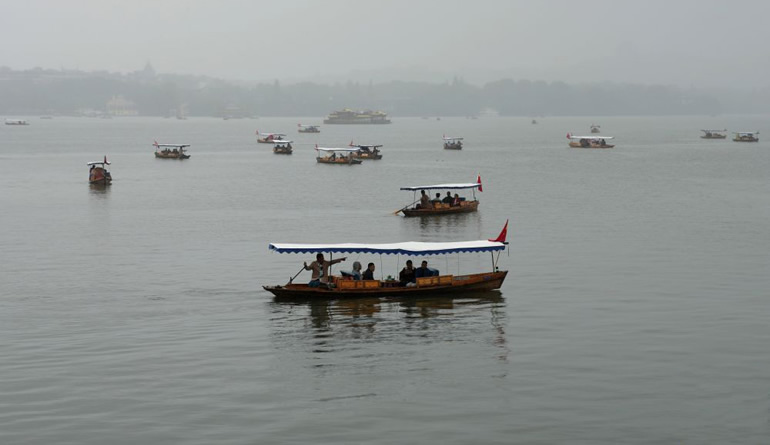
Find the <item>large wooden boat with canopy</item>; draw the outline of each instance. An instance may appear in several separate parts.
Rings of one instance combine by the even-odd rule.
[[[396,214],[403,213],[405,217],[424,216],[430,216],[476,212],[480,202],[476,199],[475,190],[483,191],[480,176],[475,184],[473,183],[444,184],[402,187],[399,190],[413,191],[413,202],[395,212]],[[473,195],[471,201],[464,197],[460,197],[457,192],[452,195],[451,191],[464,190],[471,190]],[[447,198],[451,195],[451,201],[444,196],[439,192],[436,198],[431,197],[429,192],[435,190],[447,191]],[[428,204],[421,203],[421,197],[416,196],[418,191],[422,194],[426,193],[431,200]],[[415,204],[417,206],[409,208]]]
[[[603,149],[612,148],[616,145],[607,144],[607,140],[611,140],[615,138],[611,136],[595,137],[597,136],[573,136],[568,133],[567,138],[570,139],[569,147],[576,148],[590,148]]]
[[[110,162],[108,162],[106,155],[102,161],[94,161],[86,163],[89,167],[89,184],[94,185],[110,185],[112,180],[111,173],[106,169],[106,165],[110,165]]]
[[[463,149],[463,142],[464,138],[460,137],[449,137],[443,136],[444,145],[443,146],[444,149],[459,150]]]
[[[360,151],[357,147],[337,148],[325,148],[316,146],[315,149],[318,153],[316,159],[318,163],[342,165],[357,165],[362,163],[361,159],[357,158],[356,154]]]
[[[733,141],[740,142],[758,142],[759,140],[758,136],[760,132],[738,132],[734,133]]]
[[[354,280],[351,276],[335,275],[329,265],[329,278],[315,288],[307,284],[298,284],[293,282],[299,273],[292,278],[284,285],[263,286],[263,289],[271,293],[278,299],[331,299],[373,297],[417,297],[441,295],[449,295],[466,292],[490,291],[500,289],[508,272],[497,267],[500,254],[508,246],[505,240],[507,229],[507,222],[497,239],[453,242],[406,242],[386,244],[295,244],[271,243],[268,248],[274,252],[285,254],[330,254],[329,262],[333,262],[334,254],[368,254],[425,257],[458,253],[492,253],[492,269],[487,272],[464,274],[442,274],[433,268],[429,276],[419,277],[409,284],[393,280]]]
[[[292,143],[294,141],[286,140],[279,141],[274,141],[273,154],[292,154],[293,150]]]
[[[726,139],[727,135],[726,133],[727,131],[726,129],[722,130],[715,130],[704,129],[700,130],[704,133],[701,137],[701,138],[706,139]]]
[[[303,125],[298,123],[298,132],[301,133],[320,133],[320,129],[319,126],[315,125]]]
[[[156,147],[155,154],[155,158],[170,159],[179,159],[181,160],[190,158],[190,154],[186,153],[186,149],[191,146],[188,144],[159,144],[156,140],[153,144],[154,147]]]
[[[348,145],[353,148],[357,148],[360,150],[358,152],[354,152],[354,156],[359,159],[366,160],[378,160],[382,159],[381,149],[383,145],[361,144],[355,144],[351,141],[352,142]]]
[[[256,133],[257,137],[257,142],[260,143],[271,144],[275,141],[280,140],[284,140],[287,134],[279,133],[260,133],[257,129]]]

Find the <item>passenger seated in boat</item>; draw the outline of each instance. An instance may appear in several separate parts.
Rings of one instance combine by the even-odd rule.
[[[447,194],[447,196],[443,198],[442,203],[451,205],[453,201],[453,199],[450,191],[448,191]]]
[[[347,279],[351,279],[357,281],[362,279],[361,272],[361,267],[362,267],[360,262],[357,261],[352,264],[353,269],[350,271],[340,271],[340,274]]]
[[[316,257],[316,261],[313,261],[309,266],[305,261],[303,264],[304,266],[304,270],[312,270],[311,280],[308,284],[309,287],[319,287],[321,283],[328,283],[329,266],[346,260],[346,256],[341,258],[329,261],[325,260],[322,253],[318,253]]]
[[[374,275],[373,275],[375,268],[375,264],[370,262],[368,265],[366,272],[365,270],[362,276],[363,280],[374,280]]]
[[[416,285],[415,269],[413,268],[413,264],[411,260],[407,260],[406,265],[399,274],[399,278],[400,286],[409,287],[417,286]]]
[[[415,207],[418,209],[430,209],[433,207],[430,201],[429,197],[425,191],[426,190],[421,190],[421,192],[420,203]]]
[[[581,147],[588,147],[590,146],[590,142],[586,139],[580,139],[579,144],[580,142]]]
[[[332,161],[336,159],[336,153],[337,152],[333,153],[327,158]]]
[[[451,203],[451,206],[460,206],[461,200],[461,199],[458,194],[455,194],[453,199]]]
[[[422,260],[421,267],[415,270],[415,277],[418,278],[423,277],[438,276],[439,274],[438,270],[434,269],[428,268],[428,264],[426,260]]]
[[[436,193],[436,194],[435,198],[430,202],[435,206],[435,204],[439,204],[442,202],[441,198],[440,193]]]
[[[601,139],[600,144],[602,146],[606,146],[606,142],[605,139]]]

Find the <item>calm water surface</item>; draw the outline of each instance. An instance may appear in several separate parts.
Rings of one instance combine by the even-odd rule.
[[[770,183],[770,144],[700,140],[698,129],[766,130],[767,116],[722,117],[542,118],[537,126],[523,118],[441,119],[395,119],[391,126],[323,126],[321,134],[295,134],[296,122],[319,123],[320,119],[215,120],[30,118],[31,126],[0,129],[0,444],[87,444],[438,443],[617,444],[621,443],[758,444],[770,441]],[[370,242],[466,240],[495,237],[508,218],[510,250],[501,256],[501,268],[511,271],[500,292],[431,299],[379,299],[309,303],[277,303],[260,286],[285,283],[310,256],[269,254],[268,242]],[[473,181],[480,172],[484,185],[479,213],[450,218],[405,219],[392,213],[413,198],[399,186]],[[317,165],[312,146],[345,145],[350,141],[385,144],[383,160],[352,167]],[[564,134],[586,132],[591,123],[601,124],[603,134],[617,136],[614,150],[568,150]],[[488,255],[430,257],[433,266],[450,273],[489,270]],[[255,143],[254,130],[290,133],[296,144],[293,156],[273,156],[269,146]],[[86,162],[106,156],[112,163],[113,185],[105,190],[88,188]],[[156,160],[151,141],[192,144],[189,161]],[[352,255],[348,261],[374,262],[382,276],[396,275],[405,258]],[[462,152],[441,150],[441,134],[466,137]]]

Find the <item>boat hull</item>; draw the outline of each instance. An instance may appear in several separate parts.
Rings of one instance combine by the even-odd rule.
[[[585,146],[580,144],[579,142],[570,142],[568,147],[575,148],[597,149],[604,149],[613,148],[616,146],[614,145],[608,144],[602,145],[590,144]]]
[[[701,138],[706,139],[726,139],[727,136],[725,135],[712,135],[710,136],[701,136]]]
[[[303,130],[301,129],[297,131],[300,133],[320,133],[320,130]]]
[[[382,159],[382,155],[380,154],[363,153],[355,156],[356,159],[369,160],[378,160]]]
[[[336,159],[332,160],[324,158],[316,158],[318,163],[326,164],[347,165],[357,165],[363,162],[359,159],[354,158],[346,159]]]
[[[460,150],[463,148],[462,144],[444,144],[444,149],[449,150]]]
[[[155,156],[156,158],[167,159],[186,159],[190,158],[190,154],[180,153],[170,153],[166,154],[161,152],[155,152]]]
[[[273,151],[274,154],[283,154],[290,155],[293,153],[293,149],[291,148],[274,148]]]
[[[430,281],[439,284],[420,284],[414,287],[387,286],[387,282],[351,282],[355,283],[377,283],[367,287],[343,287],[337,278],[338,285],[332,288],[324,287],[310,287],[306,284],[295,284],[291,283],[283,286],[263,286],[263,289],[271,293],[278,299],[311,299],[324,300],[350,298],[395,297],[409,297],[453,294],[474,291],[490,291],[500,289],[507,275],[507,271],[500,271],[457,276],[447,276],[429,277]]]
[[[445,215],[463,213],[468,213],[477,211],[479,203],[478,201],[463,201],[460,206],[449,206],[443,203],[441,207],[428,209],[402,209],[401,211],[406,217],[427,216]]]
[[[757,142],[760,140],[757,138],[750,138],[752,139],[746,138],[734,138],[733,141],[738,142]]]

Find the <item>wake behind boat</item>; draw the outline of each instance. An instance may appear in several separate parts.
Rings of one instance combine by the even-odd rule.
[[[156,158],[169,159],[177,159],[181,160],[190,158],[190,155],[186,151],[186,149],[191,146],[188,144],[160,144],[156,141],[154,141],[153,146],[157,147],[154,154]]]

